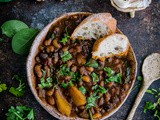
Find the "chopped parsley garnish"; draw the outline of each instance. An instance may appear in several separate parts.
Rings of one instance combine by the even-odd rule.
[[[64,64],[60,66],[59,75],[62,76],[70,76],[71,74],[70,68],[67,67],[66,64]]]
[[[84,94],[86,94],[87,91],[86,90],[84,86],[82,86],[78,89]]]
[[[99,80],[99,78],[97,74],[93,72],[92,71],[91,75],[93,82],[98,82]]]
[[[71,59],[72,57],[72,55],[67,51],[65,51],[61,56],[63,62],[65,62]]]
[[[142,76],[138,76],[137,79],[138,81],[142,81]]]
[[[115,72],[112,70],[110,69],[112,68],[106,67],[105,66],[104,71],[107,72],[108,77],[111,77]]]
[[[53,86],[53,79],[51,77],[47,77],[45,80],[46,72],[47,71],[42,70],[43,75],[40,80],[40,84],[38,84],[39,87],[43,89],[44,88],[49,88]]]
[[[64,38],[61,39],[63,40],[59,41],[64,44],[64,46],[70,37],[68,34],[64,34]]]
[[[97,61],[92,59],[90,59],[85,65],[89,67],[98,68],[98,66],[99,66]]]
[[[7,118],[7,120],[34,120],[34,112],[32,108],[29,108],[25,106],[18,106],[14,107],[12,105],[6,114]]]
[[[23,96],[25,91],[24,90],[25,86],[23,82],[22,84],[22,80],[18,75],[14,75],[12,79],[14,79],[18,81],[19,81],[19,86],[17,87],[11,87],[9,90],[9,92],[16,96],[17,97]]]
[[[7,90],[7,88],[6,84],[0,82],[0,92],[2,92],[6,90]]]
[[[119,73],[117,74],[106,79],[105,78],[105,83],[114,82],[122,84],[120,83],[122,83],[121,76],[123,76]]]

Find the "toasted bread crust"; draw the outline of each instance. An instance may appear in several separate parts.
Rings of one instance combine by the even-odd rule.
[[[108,33],[106,35],[112,34],[116,32],[116,27],[117,23],[116,19],[113,18],[110,13],[100,13],[96,14],[93,14],[89,16],[80,23],[77,27],[72,34],[70,38],[73,40],[77,39],[80,40],[85,40],[81,37],[75,36],[75,35],[78,30],[78,29],[82,29],[80,27],[83,25],[88,23],[89,22],[97,22],[97,21],[105,24],[108,28]]]
[[[107,58],[115,56],[119,57],[124,56],[126,56],[128,52],[130,44],[128,39],[125,35],[121,34],[112,34],[112,35],[101,38],[97,40],[96,41],[93,46],[92,54],[92,58],[95,59],[101,59],[99,60],[103,61]],[[94,56],[93,53],[98,51],[99,49],[99,45],[100,47],[101,42],[115,35],[123,35],[123,37],[127,38],[128,43],[126,44],[128,44],[126,50],[117,54],[110,54],[104,57]]]

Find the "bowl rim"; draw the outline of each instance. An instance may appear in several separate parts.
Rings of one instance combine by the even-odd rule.
[[[35,87],[35,77],[33,69],[35,64],[35,60],[34,59],[38,52],[38,46],[42,43],[51,27],[53,26],[51,25],[58,23],[56,22],[62,20],[62,19],[70,16],[79,15],[86,15],[88,16],[94,13],[86,12],[69,12],[71,13],[66,13],[56,18],[42,29],[41,31],[36,37],[32,44],[27,60],[26,64],[27,80],[32,93],[33,94],[35,98],[44,109],[54,117],[59,119],[72,120],[84,120],[84,118],[80,118],[76,116],[77,117],[68,117],[62,114],[54,107],[50,105],[45,101],[41,100],[40,97],[39,97]],[[103,120],[109,117],[115,113],[115,112],[119,110],[120,106],[121,107],[128,97],[134,84],[136,78],[137,72],[137,62],[135,54],[130,44],[130,50],[129,48],[132,58],[133,56],[134,67],[133,65],[134,71],[134,77],[132,81],[132,84],[126,95],[125,99],[121,102],[119,106],[112,110],[109,114],[105,115],[101,118],[99,119]],[[118,28],[117,30],[121,33],[122,33]]]

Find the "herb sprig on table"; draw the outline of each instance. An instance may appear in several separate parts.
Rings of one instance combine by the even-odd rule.
[[[7,88],[7,87],[5,83],[1,83],[0,81],[0,93],[8,89]]]

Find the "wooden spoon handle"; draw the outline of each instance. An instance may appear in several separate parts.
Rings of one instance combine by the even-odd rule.
[[[137,96],[133,106],[126,120],[132,120],[134,116],[134,114],[136,110],[136,109],[141,101],[141,100],[143,97],[146,91],[150,85],[150,83],[146,84],[143,84]]]

